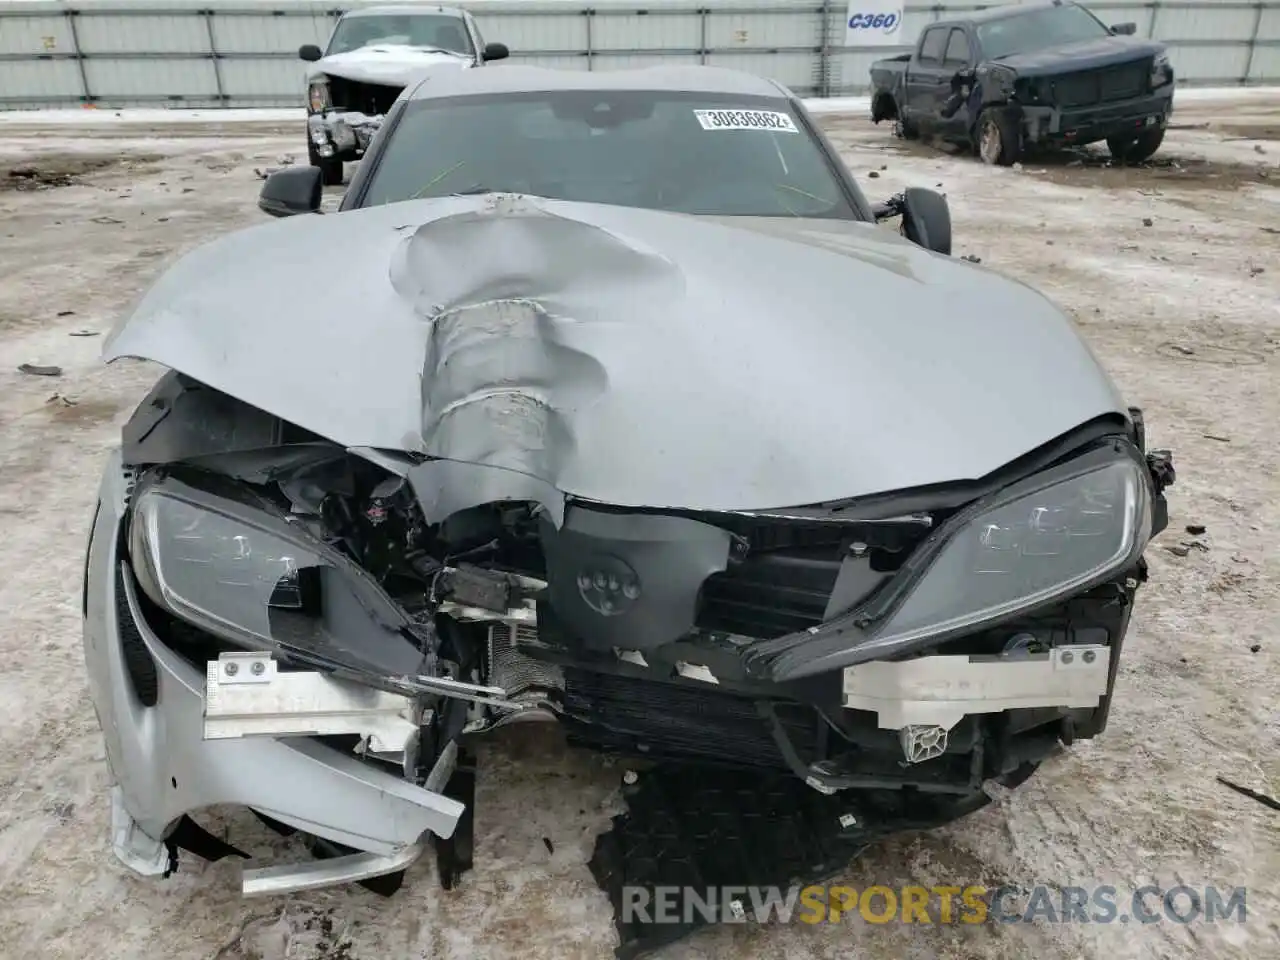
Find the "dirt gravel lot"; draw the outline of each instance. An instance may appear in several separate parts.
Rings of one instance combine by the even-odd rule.
[[[662,957],[943,958],[954,960],[1280,956],[1280,814],[1215,782],[1219,775],[1273,795],[1280,792],[1280,207],[1280,98],[1244,104],[1183,107],[1156,165],[1114,170],[1096,156],[1064,156],[1003,171],[896,140],[861,116],[822,119],[873,199],[915,184],[943,189],[952,205],[958,254],[1039,288],[1069,310],[1132,404],[1146,409],[1151,444],[1176,450],[1171,527],[1148,553],[1152,569],[1125,649],[1110,729],[1050,763],[1029,783],[980,813],[939,832],[880,845],[848,868],[850,884],[1113,884],[1123,895],[1142,884],[1248,887],[1246,923],[874,925],[855,919],[833,927],[721,927],[666,950]],[[513,729],[482,752],[475,869],[453,893],[440,892],[429,857],[415,867],[402,893],[387,901],[356,888],[266,902],[238,899],[238,866],[187,862],[169,882],[141,882],[115,863],[107,849],[106,766],[83,675],[78,608],[83,540],[104,455],[157,369],[143,363],[99,364],[102,333],[169,260],[209,237],[257,221],[255,171],[302,146],[297,125],[0,127],[0,759],[0,957],[251,960],[610,957],[615,940],[609,908],[584,865],[614,806],[620,768],[561,746],[552,729]],[[258,853],[292,849],[240,816],[233,825]],[[61,366],[58,378],[19,373],[23,363]],[[341,261],[316,265],[316,282],[329,280]],[[995,363],[972,370],[973,377],[1001,377]]]

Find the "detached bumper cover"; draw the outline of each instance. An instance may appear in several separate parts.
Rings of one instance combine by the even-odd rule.
[[[185,814],[217,804],[244,805],[283,823],[365,854],[398,860],[415,850],[426,832],[449,838],[463,813],[463,804],[417,786],[307,737],[205,739],[205,674],[165,647],[141,618],[131,581],[121,575],[118,529],[126,492],[117,454],[108,463],[88,558],[84,644],[92,697],[103,729],[109,767],[113,777],[113,849],[124,864],[144,874],[162,873],[159,849]],[[125,658],[148,658],[154,666],[154,682],[148,669],[148,690],[141,697]]]

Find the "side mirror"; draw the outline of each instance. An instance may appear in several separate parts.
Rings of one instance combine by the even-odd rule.
[[[492,42],[486,44],[482,53],[482,58],[484,62],[496,61],[506,59],[509,55],[509,49],[505,44],[497,42]]]
[[[323,54],[319,46],[312,44],[304,44],[299,49],[298,55],[301,60],[308,62],[316,62],[323,58]]]
[[[308,166],[289,167],[270,174],[261,188],[258,204],[259,208],[270,215],[280,217],[319,212],[322,198],[322,172],[320,167]]]
[[[1126,23],[1115,24],[1110,27],[1110,32],[1114,35],[1132,35],[1136,34],[1137,26],[1136,22],[1124,22]]]
[[[945,198],[941,194],[929,189],[914,187],[905,190],[901,200],[902,234],[909,240],[931,251],[950,256],[952,245],[952,231],[949,207]]]

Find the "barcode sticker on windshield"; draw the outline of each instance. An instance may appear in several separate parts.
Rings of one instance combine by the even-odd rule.
[[[703,130],[756,130],[774,132],[799,133],[798,129],[789,115],[781,112],[753,110],[721,110],[699,109],[694,111],[696,117]]]

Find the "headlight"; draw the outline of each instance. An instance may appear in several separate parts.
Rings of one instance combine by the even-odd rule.
[[[324,81],[312,81],[309,86],[309,105],[312,113],[319,113],[329,108],[330,104],[328,83]]]
[[[146,478],[138,487],[129,534],[131,566],[140,588],[151,600],[178,618],[243,648],[277,652],[319,664],[338,665],[365,675],[400,676],[421,673],[423,654],[415,625],[367,573],[284,515],[265,509],[234,487],[223,497],[170,476]]]
[[[1150,79],[1150,83],[1153,88],[1160,87],[1169,81],[1171,74],[1171,64],[1167,54],[1163,53],[1155,57],[1152,64]]]
[[[901,647],[916,639],[954,633],[1070,594],[1101,579],[1130,563],[1148,540],[1150,529],[1150,493],[1138,461],[1126,457],[1058,480],[1041,488],[992,505],[954,533],[866,647]]]
[[[795,636],[761,644],[748,668],[776,680],[791,680],[906,652],[925,643],[972,631],[1099,584],[1135,562],[1150,537],[1152,518],[1150,481],[1136,449],[1100,448],[1013,485],[952,518],[938,532],[935,540],[921,545],[885,587],[862,606],[826,626],[812,629],[809,638]]]
[[[272,642],[271,609],[304,611],[303,570],[313,574],[324,562],[317,554],[239,519],[164,493],[149,491],[140,496],[134,511],[131,555],[139,582],[150,598],[183,619],[220,636],[251,645]]]

